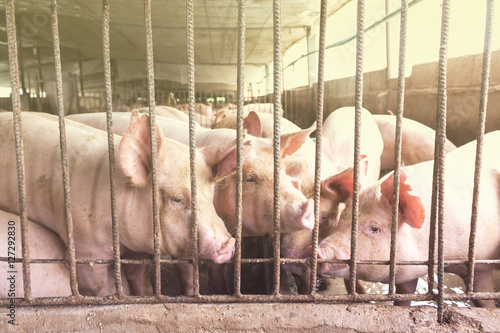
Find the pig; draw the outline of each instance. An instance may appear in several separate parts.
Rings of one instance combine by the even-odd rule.
[[[165,117],[175,119],[186,122],[189,122],[189,115],[186,113],[176,108],[167,106],[155,106],[155,113],[156,115],[160,115]],[[149,115],[149,107],[141,107],[143,108],[138,108],[137,110],[142,113],[148,113]]]
[[[87,259],[92,258],[113,259],[109,191],[107,133],[66,119],[67,145],[71,194],[72,215],[76,254],[76,258]],[[119,223],[121,250],[123,256],[149,256],[153,253],[150,143],[149,116],[133,111],[130,120],[130,132],[122,137],[115,136],[116,184],[117,216]],[[58,233],[67,245],[61,177],[58,124],[57,118],[49,115],[23,112],[22,117],[26,180],[27,201],[29,218]],[[157,130],[160,231],[161,253],[177,258],[185,258],[191,256],[190,164],[188,147],[164,137],[161,128],[156,125]],[[229,260],[234,252],[234,240],[215,211],[213,204],[215,181],[228,175],[234,171],[236,155],[235,141],[207,148],[196,153],[198,194],[197,202],[200,237],[200,257],[222,262]],[[0,188],[4,189],[0,194],[0,209],[18,214],[16,164],[12,115],[2,114],[0,118],[0,155]],[[77,265],[79,289],[83,295],[108,295],[114,293],[114,283],[107,283],[112,276],[112,266],[106,265]],[[143,265],[126,266],[127,276],[132,276],[129,287],[138,295],[143,295]]]
[[[71,295],[69,272],[67,265],[62,263],[31,263],[30,267],[31,275],[31,288],[32,296],[36,298],[41,297],[65,297]],[[65,259],[66,250],[64,244],[58,235],[44,227],[28,220],[28,240],[30,256],[31,259]],[[13,257],[13,252],[18,260],[22,258],[21,228],[19,216],[2,211],[0,211],[0,219],[1,223],[0,234],[0,247],[2,252],[1,257]],[[23,269],[21,263],[15,263],[13,268],[6,262],[0,262],[0,271],[5,273],[0,280],[0,298],[15,297],[24,297]],[[10,271],[15,271],[14,280],[9,280]],[[14,283],[15,288],[11,288],[11,282]],[[9,244],[10,240],[14,244]]]
[[[195,103],[195,113],[209,117],[213,117],[213,110],[212,105],[213,104]],[[178,104],[177,107],[180,110],[184,112],[188,112],[189,110],[189,106],[188,102],[183,104]]]
[[[407,118],[403,118],[402,126],[401,159],[402,164],[407,166],[434,159],[434,154],[435,132],[430,128],[416,121]],[[373,118],[377,124],[383,139],[384,145],[384,149],[381,156],[381,169],[394,169],[395,143],[396,117],[392,115],[373,115]],[[448,153],[457,147],[447,139],[445,149]]]
[[[213,110],[211,104],[195,103],[195,120],[202,126],[207,128],[211,128],[214,123],[214,115]],[[189,113],[189,104],[181,104],[176,106],[178,109],[187,114]]]
[[[400,185],[396,256],[396,261],[424,261],[428,260],[433,161],[428,161],[400,169]],[[467,260],[469,239],[475,159],[476,142],[472,142],[447,154],[445,162],[444,233],[444,260]],[[394,172],[390,173],[371,186],[362,190],[360,195],[357,244],[357,260],[389,260]],[[481,196],[478,208],[476,239],[476,259],[500,259],[500,202],[499,198],[500,160],[497,153],[500,142],[500,130],[485,135],[483,148],[482,179],[480,189]],[[341,214],[338,225],[331,235],[321,242],[318,249],[318,257],[324,259],[350,259],[352,176],[345,172],[332,181],[338,194],[346,203],[346,208]],[[410,266],[397,266],[396,273],[397,291],[414,293],[418,277],[425,275],[428,269],[426,265]],[[388,283],[389,267],[384,265],[357,265],[357,277],[368,281]],[[476,264],[475,268],[474,291],[491,292],[493,265]],[[320,275],[348,278],[349,274],[348,264],[322,263],[317,270]],[[446,265],[445,271],[454,273],[465,279],[467,270],[465,265]],[[474,301],[479,306],[495,307],[493,300]],[[405,305],[410,302],[398,302]]]
[[[261,126],[261,136],[265,138],[272,138],[274,130],[274,115],[269,113],[251,111],[243,113],[245,119],[251,113],[257,115],[259,119]],[[236,129],[237,115],[235,112],[215,122],[213,128],[227,128]],[[281,134],[296,132],[301,130],[301,128],[285,118],[281,118]]]

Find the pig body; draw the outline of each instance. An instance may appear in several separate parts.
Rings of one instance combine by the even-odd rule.
[[[401,169],[399,208],[399,224],[397,232],[396,261],[426,261],[428,258],[433,161],[428,161]],[[447,154],[445,166],[444,231],[444,249],[445,260],[467,260],[468,253],[475,157],[475,141]],[[393,172],[372,186],[363,190],[360,195],[357,260],[389,260],[391,225]],[[497,151],[500,141],[500,130],[486,135],[483,150],[482,179],[480,189],[481,196],[478,208],[478,222],[476,236],[476,259],[500,259],[500,201],[499,197],[500,179],[500,160]],[[318,256],[324,259],[350,259],[351,203],[347,198],[347,206],[340,218],[338,226],[330,236],[322,241],[319,247]],[[427,266],[396,266],[396,283],[401,285],[403,290],[414,291],[417,278],[427,273]],[[389,267],[384,265],[358,265],[357,277],[368,281],[388,283]],[[476,264],[475,269],[474,291],[492,291],[492,265]],[[343,264],[321,264],[318,272],[326,276],[337,276],[347,278],[349,274],[349,268]],[[466,265],[446,265],[445,270],[466,278]],[[494,306],[493,301],[481,301],[477,303],[486,306]],[[341,184],[343,180],[339,177],[337,184]],[[338,189],[342,190],[343,184]]]
[[[69,272],[66,264],[60,263],[31,263],[30,267],[31,275],[31,289],[33,297],[63,297],[71,295]],[[42,226],[28,220],[28,240],[30,256],[31,259],[65,259],[66,252],[64,244],[60,238],[53,232]],[[1,257],[12,257],[12,253],[15,253],[15,258],[22,258],[21,226],[19,216],[2,211],[0,211],[0,219],[1,223],[0,236],[0,244],[2,253]],[[8,277],[8,271],[16,271],[14,280],[9,280],[4,277],[0,280],[0,298],[15,297],[24,297],[23,269],[21,263],[15,263],[13,268],[6,262],[0,262],[0,269]],[[15,245],[8,244],[8,241],[12,241]],[[15,287],[11,289],[13,281]]]
[[[323,127],[323,143],[322,147],[323,151],[333,164],[338,173],[348,168],[353,166],[354,152],[355,107],[344,107],[336,110],[329,115],[324,122]],[[366,184],[371,184],[377,181],[380,173],[380,157],[384,149],[384,143],[376,122],[370,112],[363,108],[361,111],[361,129],[360,154],[365,156],[368,166],[366,174],[361,180]]]
[[[405,118],[403,120],[401,150],[401,164],[407,166],[434,159],[435,131],[428,127],[416,121]],[[381,157],[381,169],[394,169],[395,143],[396,117],[392,115],[373,115],[373,118],[377,124],[383,139],[384,147]],[[447,139],[445,149],[447,153],[457,148],[456,146]]]
[[[113,259],[112,244],[107,136],[105,132],[68,120],[66,126],[72,211],[76,256],[83,259]],[[148,256],[153,254],[150,143],[148,117],[133,111],[130,122],[130,133],[123,137],[115,136],[117,218],[119,222],[121,253],[125,257],[131,254]],[[29,218],[58,233],[66,244],[66,232],[60,158],[58,125],[57,118],[53,116],[23,112],[22,118],[26,173],[27,202]],[[158,174],[160,197],[159,207],[161,232],[160,236],[161,252],[179,258],[189,256],[190,232],[190,189],[188,148],[172,140],[166,139],[157,125],[158,137]],[[229,148],[224,151],[217,147],[218,154],[208,151],[197,155],[197,166],[198,186],[204,188],[197,197],[201,248],[201,257],[223,262],[231,258],[234,250],[234,242],[212,206],[214,182],[212,176],[212,168],[216,167],[222,176],[231,170],[234,155]],[[18,214],[17,183],[12,115],[0,115],[0,155],[0,187],[7,190],[0,192],[0,208]],[[77,265],[78,280],[81,293],[87,295],[108,295],[114,292],[110,287],[115,285],[108,281],[112,276],[112,268],[108,265]],[[139,286],[144,286],[142,281],[130,280],[136,294],[143,294]],[[130,269],[127,274],[138,277],[145,276]],[[134,265],[139,271],[145,267]],[[167,153],[172,155],[167,164]]]

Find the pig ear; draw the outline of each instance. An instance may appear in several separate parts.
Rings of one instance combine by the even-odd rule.
[[[285,134],[281,136],[281,143],[280,141],[281,149],[281,157],[282,159],[288,156],[292,155],[298,150],[299,150],[309,137],[309,136],[316,128],[316,122],[312,126],[307,129],[298,132],[290,133]]]
[[[321,196],[325,197],[330,200],[340,202],[344,202],[348,200],[353,194],[353,181],[354,175],[353,168],[351,167],[338,174],[332,176],[322,181],[321,188]]]
[[[140,114],[136,109],[132,113],[129,127],[130,133],[125,134],[120,142],[119,151],[119,162],[122,169],[126,176],[130,177],[132,183],[138,186],[143,186],[148,183],[152,168],[151,155],[151,139],[149,125],[149,115],[145,114]],[[158,166],[162,165],[165,161],[166,157],[166,151],[164,135],[160,127],[156,123],[157,151]]]
[[[425,218],[425,209],[420,198],[420,197],[410,194],[412,187],[405,182],[407,178],[404,170],[400,170],[399,202],[399,210],[404,222],[408,223],[411,227],[419,229],[422,228]],[[381,192],[384,198],[392,205],[393,199],[393,194],[394,172],[381,184]]]
[[[261,121],[257,113],[253,111],[251,111],[245,118],[243,122],[243,128],[247,130],[247,133],[253,136],[257,137],[261,137],[262,135],[262,130]]]
[[[215,125],[219,122],[225,117],[227,116],[228,108],[227,110],[227,107],[222,109],[216,114],[214,121],[214,123],[212,127],[213,128],[215,128]]]
[[[227,176],[236,170],[236,165],[237,158],[236,145],[236,140],[218,145],[206,147],[201,151],[207,164],[215,169],[215,174],[214,178],[217,181]],[[251,142],[247,140],[243,142],[242,149],[243,159],[249,151],[251,147]]]

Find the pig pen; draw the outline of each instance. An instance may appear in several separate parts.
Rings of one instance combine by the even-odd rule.
[[[234,291],[233,295],[211,295],[209,291],[203,289],[207,263],[196,256],[188,260],[173,260],[161,258],[158,240],[159,222],[155,218],[155,256],[146,260],[120,258],[119,233],[114,231],[114,260],[76,259],[71,239],[74,235],[69,234],[67,263],[71,273],[72,296],[57,298],[35,298],[31,296],[30,264],[55,262],[53,260],[31,259],[27,238],[27,216],[29,208],[25,206],[24,177],[24,160],[20,129],[22,122],[19,72],[18,55],[14,1],[6,0],[6,11],[12,96],[12,108],[16,132],[21,214],[21,232],[23,240],[23,258],[15,261],[23,263],[25,298],[1,298],[2,309],[0,323],[9,331],[27,330],[132,331],[199,331],[203,330],[226,331],[234,330],[251,331],[346,331],[497,331],[499,326],[498,310],[474,308],[466,309],[448,306],[453,302],[468,302],[481,299],[499,300],[499,293],[480,293],[472,291],[473,268],[462,293],[447,293],[444,268],[449,262],[444,261],[442,246],[437,250],[437,262],[432,258],[423,262],[395,262],[395,238],[392,243],[391,260],[374,262],[356,260],[356,250],[348,261],[352,274],[350,284],[354,284],[357,265],[390,265],[392,273],[388,288],[381,293],[371,294],[360,294],[355,291],[340,295],[336,292],[326,293],[317,288],[316,272],[318,263],[330,261],[315,256],[311,259],[280,259],[279,214],[275,215],[275,231],[271,238],[258,247],[268,252],[257,258],[242,258],[241,215],[236,234],[236,251],[233,259]],[[274,104],[276,125],[280,122],[279,107],[284,100],[285,116],[299,124],[317,120],[316,143],[321,146],[321,123],[332,107],[326,108],[325,88],[329,83],[323,81],[327,0],[321,2],[320,41],[318,63],[318,85],[313,89],[299,89],[297,94],[301,94],[314,101],[313,116],[300,114],[297,109],[287,107],[295,97],[292,92],[282,93],[281,83],[280,28],[280,1],[274,1],[274,93],[257,102],[270,102]],[[122,264],[148,263],[153,269],[153,296],[142,297],[127,296],[120,292],[115,295],[103,297],[79,295],[76,279],[76,265],[89,265],[112,264],[118,277],[122,269]],[[445,158],[443,148],[446,130],[447,102],[447,58],[446,52],[450,1],[444,1],[440,59],[436,76],[437,81],[436,146],[436,165],[440,165]],[[430,268],[427,292],[413,295],[396,294],[394,290],[395,269],[396,265],[426,265]],[[181,262],[192,263],[194,267],[194,296],[163,294],[161,282],[170,272],[161,270],[161,265],[172,265]],[[480,87],[477,99],[480,112],[477,139],[481,141],[484,133],[488,100],[491,54],[489,47],[491,36],[493,1],[489,1]],[[175,98],[189,104],[190,121],[194,122],[194,105],[198,98],[210,98],[195,91],[194,78],[195,66],[193,36],[194,1],[187,1],[188,38],[188,92],[178,92]],[[353,101],[358,111],[364,105],[363,44],[364,27],[363,15],[364,1],[358,1],[357,66],[356,76],[352,78]],[[159,98],[155,91],[155,87],[151,17],[151,1],[144,0],[148,67],[148,93],[142,99],[147,100],[154,123],[154,108]],[[109,1],[103,0],[103,40],[106,90],[104,94],[105,108],[111,121],[113,105],[111,65],[109,49]],[[244,105],[245,1],[238,1],[239,29],[238,92],[225,100],[236,102],[240,115]],[[394,92],[396,101],[391,108],[399,118],[407,108],[405,101],[404,46],[408,1],[403,0],[401,8],[401,42],[399,78]],[[57,1],[52,0],[51,12],[59,114],[63,133],[64,125],[63,83],[59,50]],[[281,272],[280,264],[302,262],[311,265],[311,287],[308,294],[298,295],[292,275]],[[267,281],[256,291],[247,291],[244,286],[243,267],[258,263],[268,278],[255,278]],[[387,304],[395,300],[406,300],[431,303],[437,307],[393,307]],[[476,264],[499,264],[499,260],[479,261],[474,258],[475,239],[471,236],[469,260],[462,263],[472,268]],[[437,234],[430,234],[441,245],[443,236],[443,214],[436,214]],[[313,253],[316,253],[318,242],[318,213],[316,213],[313,241]],[[197,218],[193,214],[193,247],[198,251]],[[16,310],[16,326],[9,325],[9,315],[13,303]],[[436,190],[434,205],[438,208],[444,194]],[[436,168],[434,177],[437,182],[443,182],[442,169]],[[241,165],[238,171],[240,183],[236,193],[241,204]],[[240,150],[243,132],[239,127],[238,134]],[[357,232],[356,215],[353,221],[353,236]],[[64,156],[65,142],[64,135],[61,139],[61,149]],[[355,206],[360,192],[355,190],[353,201]],[[158,193],[153,191],[153,202],[158,202]],[[359,153],[355,158],[355,171],[360,159]],[[317,178],[315,192],[319,193],[320,184]],[[274,142],[276,151],[279,147],[279,136]],[[153,170],[153,188],[158,180]],[[70,192],[69,185],[65,179],[64,190]],[[70,231],[72,221],[68,218],[66,222]],[[315,198],[315,205],[319,207],[318,193]],[[3,257],[2,262],[9,262],[9,258]],[[357,247],[355,239],[351,248]],[[113,227],[119,223],[113,219]],[[69,198],[65,204],[70,208]],[[157,143],[152,139],[152,148]]]

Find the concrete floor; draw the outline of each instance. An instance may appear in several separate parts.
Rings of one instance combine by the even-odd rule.
[[[3,332],[30,332],[53,331],[94,332],[225,332],[233,331],[246,332],[435,332],[498,332],[500,328],[500,309],[494,309],[446,307],[445,323],[441,325],[437,323],[436,314],[437,309],[429,306],[411,307],[378,306],[367,304],[299,304],[295,303],[287,304],[166,304],[144,305],[22,307],[17,309],[16,318],[18,322],[17,326],[10,325],[4,309],[0,309],[0,326]]]

